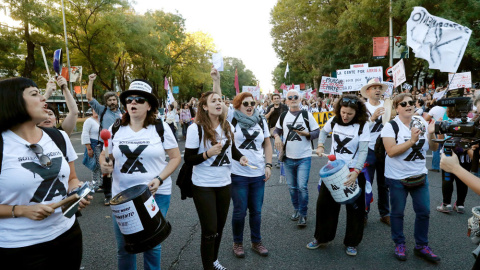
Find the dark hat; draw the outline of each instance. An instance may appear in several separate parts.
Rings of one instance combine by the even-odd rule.
[[[152,107],[157,107],[158,109],[159,104],[157,99],[152,93],[152,87],[148,81],[141,79],[135,79],[130,85],[128,90],[121,93],[120,96],[120,100],[122,104],[126,107],[126,103],[125,100],[128,96],[133,95],[138,95],[146,98],[148,102]]]

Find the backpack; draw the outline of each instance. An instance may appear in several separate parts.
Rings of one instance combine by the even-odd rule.
[[[302,118],[303,118],[308,130],[308,132],[312,132],[311,131],[309,123],[308,111],[304,110],[301,110]],[[283,129],[283,126],[284,120],[288,111],[287,112],[283,112],[280,116],[280,125]],[[311,145],[312,149],[315,149],[313,143],[312,139],[311,141]]]
[[[336,115],[331,122],[330,125],[331,123],[331,129],[333,132],[333,129],[338,120],[337,119]],[[361,123],[359,129],[358,133],[358,137],[359,136],[363,134],[364,123],[362,125]]]
[[[380,135],[376,140],[374,151],[377,162],[380,161],[384,162],[386,157],[386,152],[385,147],[383,141],[383,139]],[[391,124],[395,134],[395,141],[397,141],[398,134],[399,130],[398,124],[393,120],[390,120],[389,123]]]
[[[50,128],[40,127],[45,133],[47,133],[52,140],[60,150],[67,161],[68,162],[67,152],[66,151],[67,147],[66,146],[66,142],[62,134],[58,129],[54,128]],[[0,132],[1,141],[0,139],[0,174],[1,172],[2,163],[3,157],[3,146],[4,144],[3,137]]]
[[[164,143],[164,130],[163,121],[160,119],[156,119],[155,127],[157,132],[157,133],[161,139],[161,142]],[[112,127],[112,131],[111,140],[113,140],[113,138],[116,132],[119,130],[121,122],[121,119],[116,119]]]
[[[190,165],[186,163],[184,163],[181,168],[178,175],[177,179],[176,184],[180,189],[181,193],[181,200],[185,200],[187,197],[192,198],[193,196],[192,186],[193,186],[192,178],[193,170],[193,165]],[[197,125],[199,141],[199,148],[202,141],[202,129],[201,127]]]

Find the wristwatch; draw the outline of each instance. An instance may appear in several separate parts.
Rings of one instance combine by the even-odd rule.
[[[158,176],[153,177],[159,180],[160,181],[160,185],[164,184],[163,183],[163,181],[160,176],[156,175]]]

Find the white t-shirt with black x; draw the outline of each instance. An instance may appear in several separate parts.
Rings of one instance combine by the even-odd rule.
[[[289,111],[288,111],[285,116],[282,127],[280,124],[280,116],[276,124],[276,128],[283,129],[283,141],[284,145],[287,141],[286,148],[286,157],[293,159],[300,159],[312,156],[312,150],[311,141],[305,136],[301,136],[292,130],[289,135],[289,129],[288,127],[294,123],[296,116]],[[298,128],[303,127],[305,131],[309,131],[301,112],[298,112],[300,113],[295,123],[295,127]],[[311,113],[307,112],[308,116],[308,120],[311,131],[317,130],[319,127],[315,119]]]
[[[264,151],[263,145],[265,138],[270,138],[267,122],[262,118],[264,128],[263,131],[258,123],[253,127],[249,129],[242,129],[240,125],[237,123],[234,134],[236,147],[242,154],[248,158],[248,162],[250,165],[258,167],[258,169],[253,169],[247,166],[241,166],[239,162],[234,160],[232,170],[232,174],[248,177],[258,177],[265,174],[265,158],[263,157]]]
[[[67,196],[69,187],[68,183],[70,174],[69,164],[53,140],[44,132],[38,144],[43,148],[43,154],[49,157],[52,163],[50,167],[42,167],[37,156],[28,146],[31,144],[13,132],[9,130],[2,133],[4,144],[2,164],[0,179],[0,205],[24,205],[49,204],[58,202]],[[0,248],[16,248],[29,246],[50,241],[58,237],[72,227],[76,217],[68,218],[63,216],[61,208],[57,208],[53,214],[43,220],[37,221],[25,217],[0,219]],[[68,136],[64,131],[60,131],[66,143],[66,154],[70,162],[76,160],[77,156]]]
[[[328,133],[332,132],[332,144],[330,153],[335,155],[337,160],[342,160],[346,162],[350,168],[354,168],[356,164],[358,157],[358,150],[359,142],[366,142],[370,141],[370,131],[368,123],[364,124],[362,132],[360,136],[358,136],[360,127],[360,124],[356,123],[352,125],[344,126],[337,123],[334,126],[332,131],[331,123],[335,117],[333,117],[328,120],[323,129]]]
[[[222,187],[231,184],[232,152],[231,148],[233,143],[229,143],[228,147],[223,147],[221,153],[218,155],[212,156],[198,165],[193,166],[192,179],[192,183],[197,186],[208,187]],[[208,141],[205,147],[204,140],[205,133],[203,129],[201,141],[199,141],[198,130],[198,125],[195,123],[188,127],[187,132],[185,148],[194,149],[199,148],[198,153],[203,153],[212,147],[211,141]],[[222,147],[226,145],[227,139],[224,132],[221,127],[219,124],[215,130],[217,141],[222,143]],[[231,130],[233,131],[233,127],[230,123]]]
[[[110,150],[115,159],[114,168],[112,175],[112,194],[113,196],[135,185],[144,184],[146,185],[162,172],[168,163],[166,160],[166,149],[173,149],[178,147],[177,142],[168,124],[163,121],[164,135],[164,142],[162,143],[161,139],[156,130],[155,125],[150,125],[136,132],[131,129],[130,126],[121,126],[115,134],[113,140],[109,139]],[[163,180],[163,184],[159,186],[156,194],[171,195],[172,181],[170,176]]]
[[[375,120],[377,121],[371,122],[369,120],[370,131],[370,135],[371,139],[369,145],[369,149],[374,150],[377,138],[379,137],[382,129],[384,127],[382,121],[382,116],[380,116]],[[370,118],[378,108],[383,108],[384,106],[384,101],[380,100],[380,104],[376,106],[371,105],[369,101],[365,102],[366,107],[370,114],[369,117]]]
[[[398,180],[426,173],[428,172],[426,166],[426,153],[429,148],[427,132],[422,136],[414,146],[403,153],[392,158],[386,155],[385,166],[385,177]],[[397,115],[393,120],[397,123],[399,130],[397,140],[397,144],[402,144],[411,139],[411,129],[402,123]],[[387,123],[383,129],[381,135],[382,138],[388,137],[391,138],[395,138],[395,133],[391,124]],[[421,120],[425,126],[429,126],[422,118]]]

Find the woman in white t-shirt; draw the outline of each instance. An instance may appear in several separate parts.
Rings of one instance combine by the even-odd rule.
[[[85,149],[83,163],[86,167],[92,171],[92,179],[89,181],[94,190],[97,190],[102,183],[103,179],[99,162],[99,157],[101,153],[102,148],[102,144],[99,140],[99,136],[100,128],[99,122],[98,115],[95,110],[92,110],[92,116],[86,120],[83,125],[81,139],[81,143],[85,145]]]
[[[346,253],[351,256],[357,255],[357,247],[360,243],[363,237],[365,210],[365,187],[366,181],[363,170],[368,151],[368,144],[370,140],[370,131],[368,123],[368,116],[365,104],[356,95],[345,95],[334,104],[336,116],[329,119],[321,131],[316,152],[318,156],[323,156],[324,150],[324,144],[328,134],[332,131],[332,145],[330,153],[335,155],[337,160],[342,160],[346,162],[350,170],[347,180],[344,184],[344,188],[353,187],[357,184],[361,189],[361,194],[353,204],[346,204],[347,216],[347,221],[344,243],[346,247]],[[315,249],[334,240],[336,231],[341,204],[337,203],[333,198],[326,186],[320,178],[319,187],[319,196],[317,201],[316,216],[316,227],[313,241],[307,244],[307,248],[311,249]]]
[[[306,99],[303,99],[301,104],[300,109],[303,110],[309,111],[309,107],[308,102]]]
[[[56,210],[54,204],[60,201],[81,184],[75,173],[74,160],[78,157],[65,131],[51,130],[52,134],[57,134],[55,141],[46,132],[36,125],[48,118],[48,114],[45,108],[46,100],[40,93],[35,83],[28,78],[12,78],[0,81],[0,130],[1,134],[0,187],[0,256],[3,260],[3,265],[14,265],[14,269],[80,269],[82,257],[82,233],[79,225],[75,217],[69,218],[64,217],[59,206]],[[89,203],[87,199],[81,199],[80,208],[84,208]],[[65,157],[58,145],[62,145],[62,136],[65,143]]]
[[[319,110],[317,106],[317,103],[315,102],[314,101],[311,105],[309,112],[313,114],[314,113],[320,112],[319,111]]]
[[[232,159],[239,161],[242,166],[248,164],[248,159],[239,152],[235,145],[232,125],[226,119],[228,110],[221,98],[220,79],[219,72],[213,67],[211,72],[214,92],[203,93],[198,104],[198,108],[194,123],[188,127],[184,154],[185,163],[192,165],[192,188],[193,198],[201,226],[201,254],[203,268],[207,270],[226,269],[218,262],[218,254],[224,226],[227,218],[230,201],[230,194]]]
[[[246,213],[248,207],[249,213],[249,220],[251,235],[252,249],[261,256],[268,256],[268,251],[262,243],[262,239],[260,231],[261,223],[261,214],[264,196],[265,182],[270,178],[272,163],[272,146],[269,140],[270,135],[267,123],[265,119],[254,107],[255,102],[251,93],[247,92],[243,92],[235,97],[232,103],[235,109],[233,121],[235,144],[241,153],[248,158],[249,164],[257,168],[241,166],[237,161],[233,161],[232,176],[231,195],[234,207],[232,217],[233,247],[233,251],[236,257],[243,258],[245,255],[243,245],[243,236]]]
[[[434,262],[441,260],[438,256],[434,254],[428,244],[428,232],[429,226],[430,204],[426,163],[426,153],[429,148],[434,152],[439,146],[433,142],[434,122],[429,125],[424,134],[416,127],[410,128],[414,113],[414,102],[410,94],[399,94],[393,100],[393,108],[399,113],[392,121],[386,124],[381,133],[386,151],[385,170],[386,182],[390,190],[391,214],[391,234],[396,246],[394,253],[396,258],[402,261],[406,260],[405,236],[403,232],[404,214],[408,194],[412,196],[413,207],[416,214],[415,227],[415,239],[416,245],[414,249],[415,254],[427,260]],[[427,128],[427,123],[420,117],[415,118]]]
[[[105,150],[101,153],[100,162],[103,173],[112,173],[112,195],[114,196],[131,187],[142,184],[147,185],[155,200],[164,218],[167,214],[170,203],[172,184],[171,175],[181,162],[181,157],[175,137],[167,124],[156,120],[156,113],[159,105],[155,96],[151,94],[152,88],[148,81],[136,79],[131,83],[128,90],[121,93],[120,100],[126,110],[121,120],[117,120],[109,130],[118,129],[109,141],[110,149],[110,163],[105,162]],[[118,268],[122,270],[136,269],[136,254],[129,254],[125,249],[125,242],[119,226],[124,226],[113,217],[113,223],[117,244],[117,252]],[[159,244],[143,253],[145,269],[160,269],[161,253],[161,245]],[[164,127],[163,141],[158,133],[156,127],[160,122]],[[166,161],[166,155],[170,156],[168,161]]]

